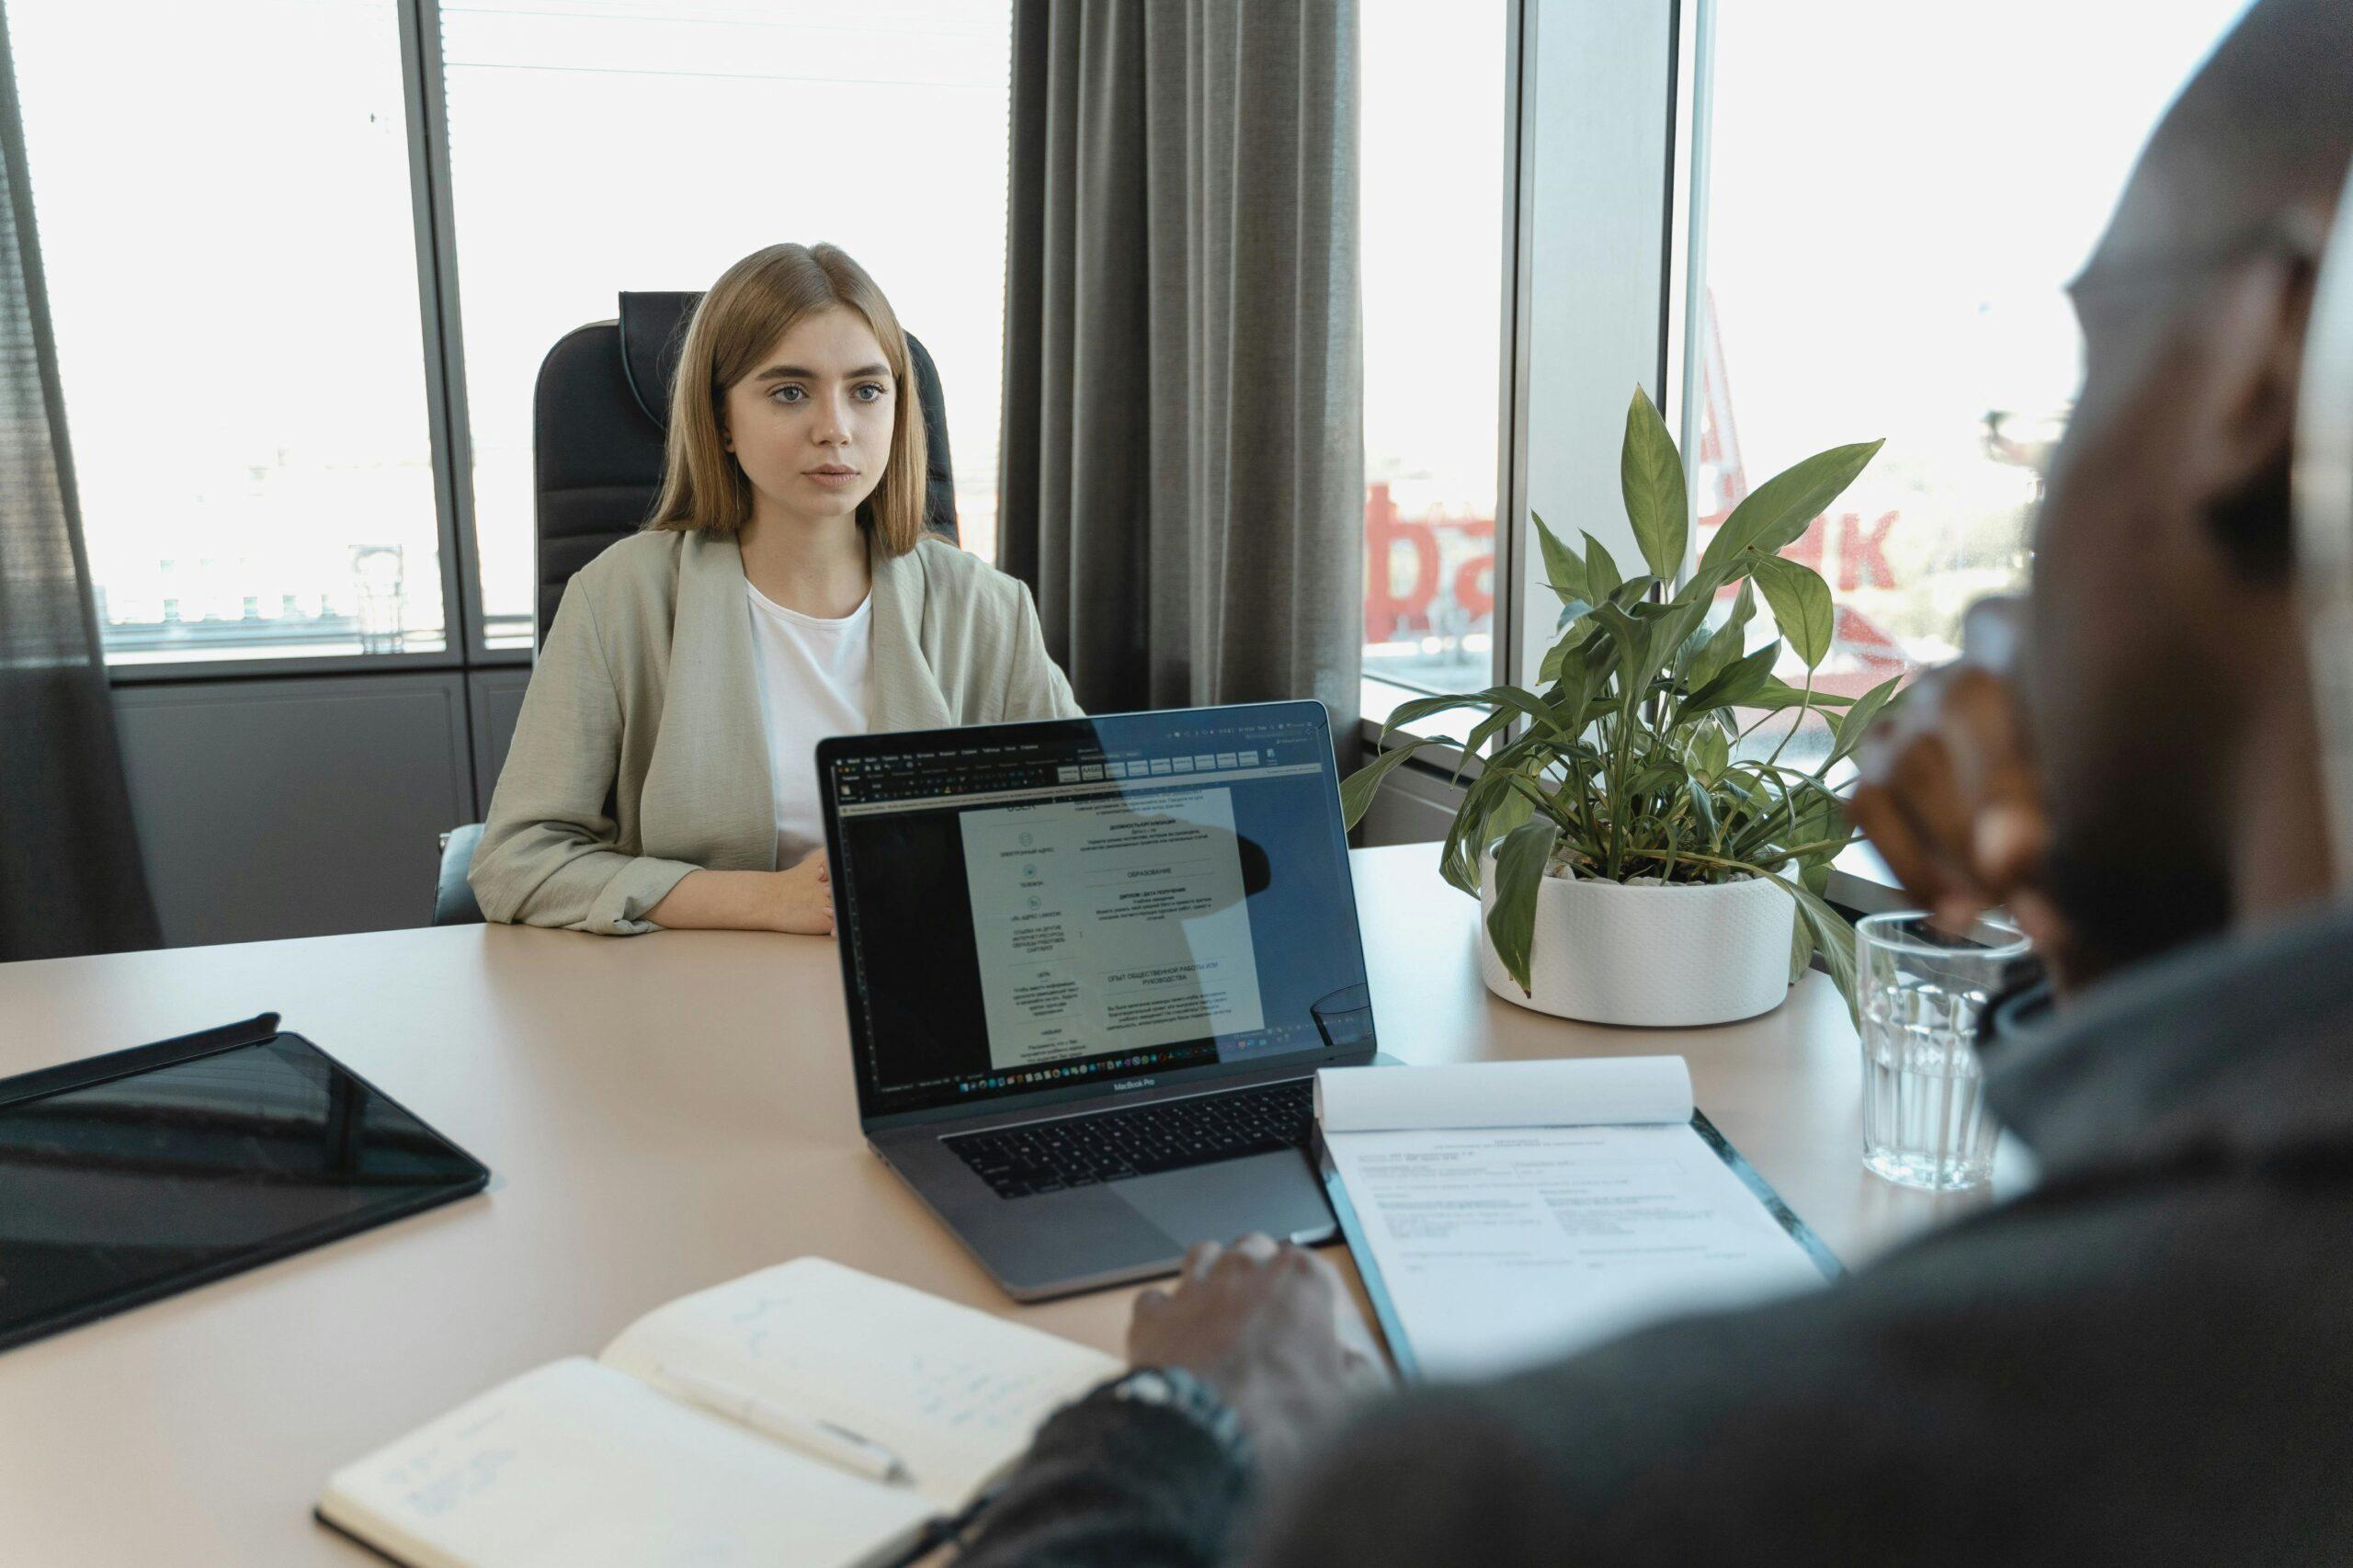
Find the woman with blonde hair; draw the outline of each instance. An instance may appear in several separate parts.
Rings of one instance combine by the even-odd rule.
[[[736,262],[699,302],[687,331],[671,398],[664,484],[648,528],[608,548],[572,579],[543,643],[469,879],[487,918],[620,935],[674,926],[831,932],[833,915],[813,752],[823,735],[1075,715],[1080,710],[1048,653],[1027,587],[925,528],[926,435],[905,338],[888,301],[858,263],[832,245],[777,244]]]

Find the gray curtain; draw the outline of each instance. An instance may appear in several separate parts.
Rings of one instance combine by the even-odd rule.
[[[1091,711],[1314,696],[1330,707],[1344,764],[1351,760],[1360,672],[1363,505],[1358,272],[1358,24],[1354,0],[1017,0],[1014,23],[1004,439],[1000,485],[1000,563],[1033,586],[1051,648]]]
[[[0,15],[0,961],[156,946],[159,937],[131,820],[93,610],[42,283],[5,10]]]

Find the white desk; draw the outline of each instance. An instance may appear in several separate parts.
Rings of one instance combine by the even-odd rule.
[[[472,926],[0,966],[0,1076],[273,1010],[491,1165],[490,1193],[0,1356],[0,1564],[52,1567],[375,1562],[311,1521],[310,1506],[329,1471],[502,1379],[563,1354],[593,1353],[635,1316],[672,1297],[811,1252],[1118,1351],[1131,1290],[1014,1308],[865,1148],[857,1130],[836,955],[830,940],[735,933],[666,933],[630,939]],[[1569,1025],[1493,1000],[1473,970],[1476,906],[1438,880],[1434,846],[1404,846],[1353,857],[1381,1046],[1407,1062],[1678,1051],[1688,1058],[1699,1105],[1849,1264],[1971,1199],[1934,1199],[1879,1184],[1859,1165],[1859,1058],[1841,1003],[1818,973],[1762,1020],[1699,1031],[1632,1031]]]

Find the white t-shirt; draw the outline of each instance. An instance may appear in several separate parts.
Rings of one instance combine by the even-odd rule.
[[[747,582],[754,648],[774,794],[779,869],[790,867],[824,842],[813,755],[816,742],[829,735],[864,733],[871,706],[870,657],[870,594],[848,617],[833,619],[812,617],[778,606]]]

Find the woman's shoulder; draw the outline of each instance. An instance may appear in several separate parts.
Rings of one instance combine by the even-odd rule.
[[[603,592],[645,584],[675,584],[683,551],[690,536],[679,530],[641,530],[615,540],[577,571],[573,580]]]
[[[681,561],[691,536],[672,530],[642,530],[617,540],[574,573],[565,596],[587,599],[600,620],[609,620],[653,608],[665,614],[675,605]]]
[[[604,650],[607,659],[627,658],[639,647],[665,646],[676,619],[680,564],[690,537],[672,531],[641,531],[614,540],[574,573],[563,592],[557,625],[571,617]]]
[[[1025,590],[1023,584],[985,559],[937,534],[926,532],[902,561],[923,574],[927,591],[940,596],[950,613],[964,607],[982,613],[1016,614],[1020,608]]]

